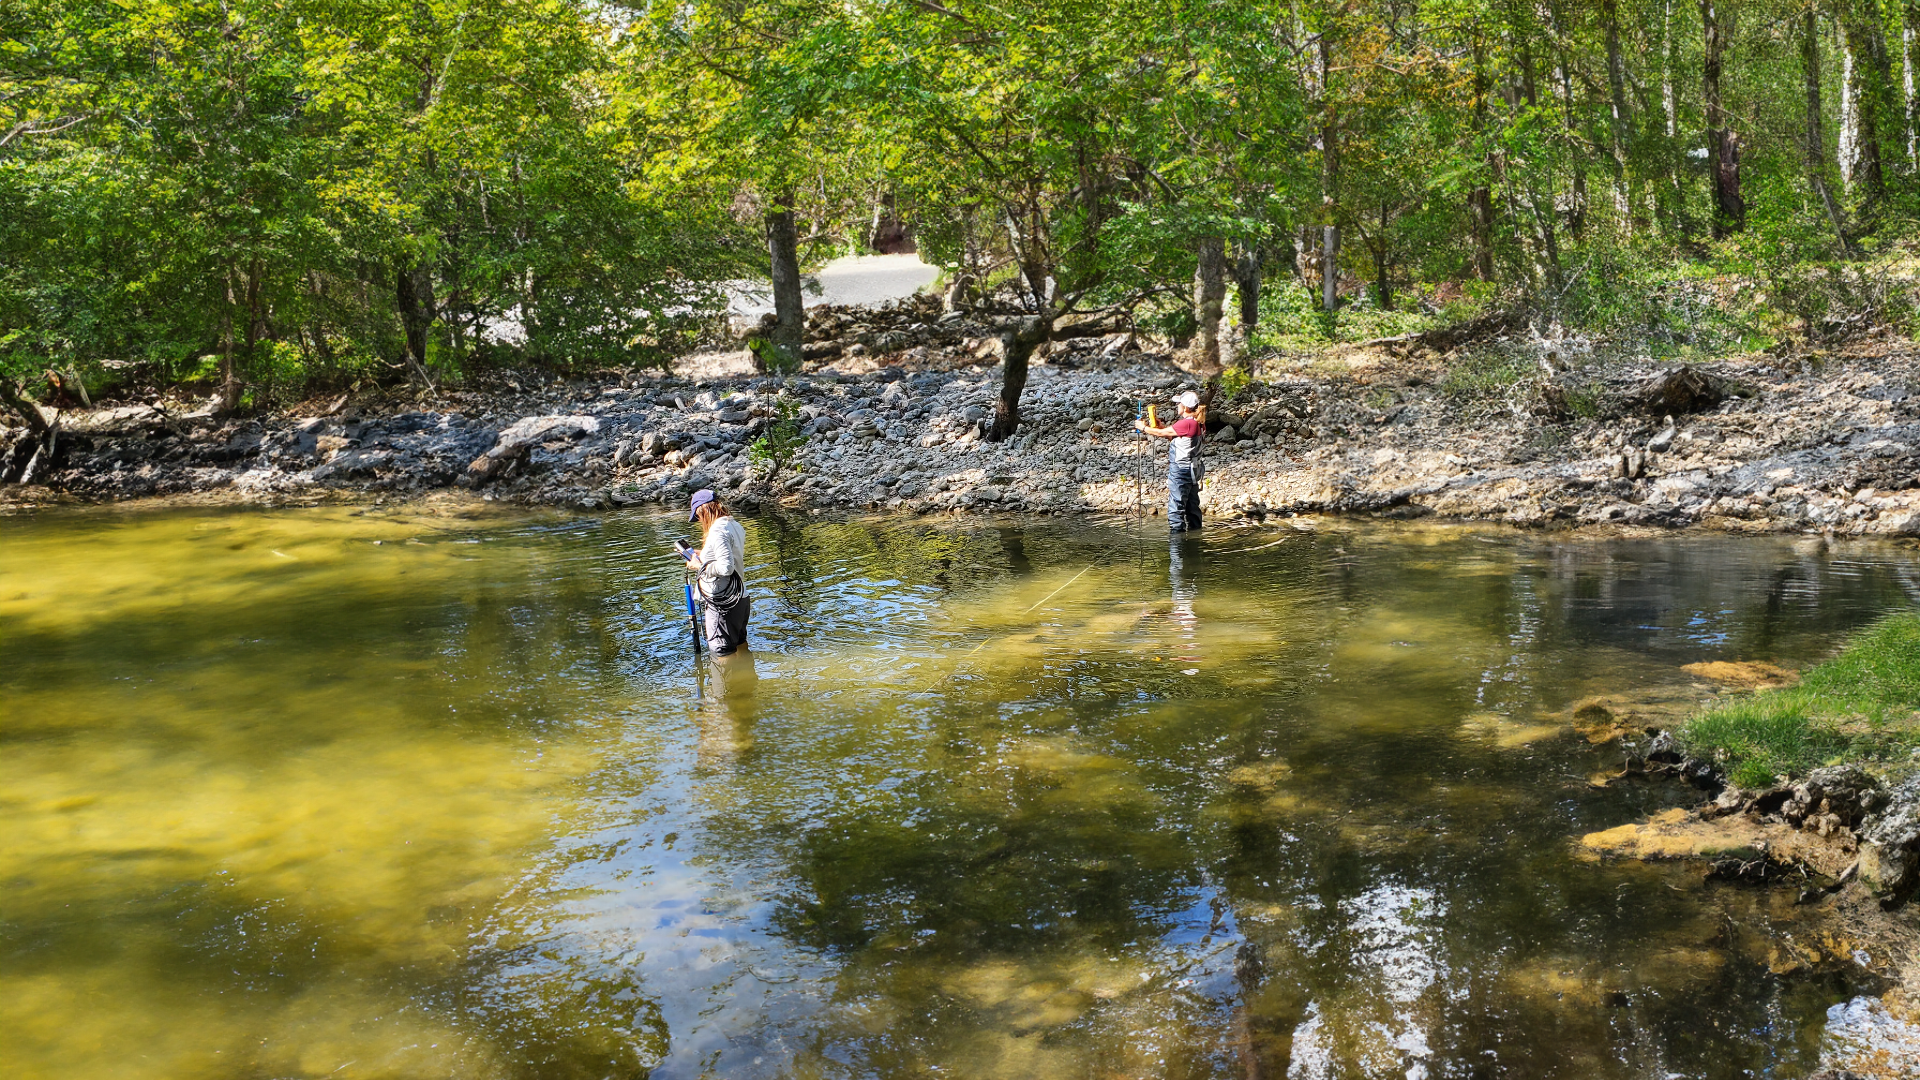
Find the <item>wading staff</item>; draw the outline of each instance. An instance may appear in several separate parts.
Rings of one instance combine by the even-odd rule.
[[[691,556],[692,550],[683,541],[675,540],[674,546],[683,561],[683,585],[690,630],[692,634],[694,656],[698,657],[701,650],[701,634],[694,600],[693,573],[690,564],[685,563]]]
[[[1140,492],[1146,485],[1146,444],[1142,443],[1133,456],[1133,524],[1140,525],[1146,521],[1144,497]],[[1133,407],[1133,418],[1143,422],[1146,417],[1146,402],[1134,402]],[[1142,431],[1139,438],[1146,439],[1146,432]]]
[[[701,649],[700,633],[693,594],[693,588],[690,571],[682,575],[685,592],[685,598],[693,644],[693,651],[696,658],[700,655]]]

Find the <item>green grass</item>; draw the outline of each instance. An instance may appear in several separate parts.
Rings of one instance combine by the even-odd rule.
[[[1759,692],[1709,709],[1685,723],[1677,734],[1691,753],[1720,763],[1739,787],[1763,787],[1783,776],[1803,775],[1814,767],[1846,761],[1886,760],[1907,755],[1920,743],[1920,613],[1902,613],[1885,618],[1858,634],[1840,655],[1808,671],[1794,687]]]

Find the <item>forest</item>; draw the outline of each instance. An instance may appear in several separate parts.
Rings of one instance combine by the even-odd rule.
[[[492,366],[538,364],[580,371],[657,365],[724,332],[729,282],[769,283],[778,309],[761,356],[774,366],[798,358],[802,270],[833,254],[867,250],[877,228],[904,224],[951,294],[1016,319],[1010,347],[1026,349],[1086,312],[1113,312],[1190,350],[1201,365],[1246,364],[1261,351],[1430,325],[1496,309],[1661,350],[1736,350],[1868,324],[1913,330],[1920,0],[1160,0],[688,0],[676,4],[519,0],[4,0],[0,33],[0,389],[9,402],[135,383],[210,391],[230,411],[351,382],[447,384]]]

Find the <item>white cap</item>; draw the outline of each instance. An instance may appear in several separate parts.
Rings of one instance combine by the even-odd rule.
[[[1196,392],[1192,391],[1187,391],[1178,398],[1178,404],[1182,407],[1190,409],[1194,409],[1198,407],[1200,403],[1200,399]]]

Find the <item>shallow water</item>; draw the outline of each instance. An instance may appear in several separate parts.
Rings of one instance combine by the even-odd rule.
[[[749,521],[754,652],[715,670],[690,658],[671,519],[325,509],[278,512],[100,511],[0,520],[0,1065],[9,1078],[442,1077],[1797,1077],[1817,1060],[1831,1009],[1870,987],[1848,966],[1781,962],[1809,932],[1785,895],[1702,884],[1687,868],[1582,862],[1571,841],[1689,796],[1662,784],[1588,786],[1621,758],[1568,728],[1567,706],[1596,693],[1681,709],[1709,692],[1677,668],[1706,658],[1809,663],[1874,614],[1920,600],[1920,559],[1909,545],[1840,549],[1776,539],[1573,540],[1466,528],[1218,531],[1178,549],[1118,527],[1041,523],[1019,528]]]

